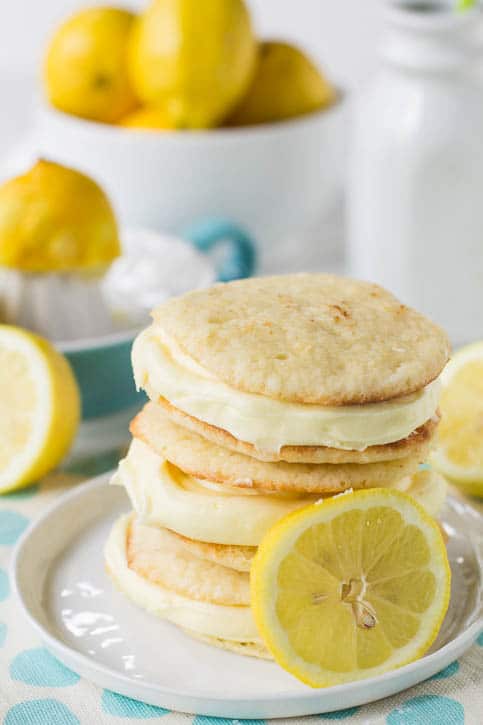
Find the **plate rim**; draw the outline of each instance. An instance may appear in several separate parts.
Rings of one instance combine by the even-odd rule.
[[[330,711],[314,707],[329,693],[336,698],[340,694],[346,696],[359,688],[370,692],[375,686],[386,687],[385,694],[363,700],[366,704],[396,693],[425,680],[444,668],[449,652],[458,651],[457,658],[472,645],[483,630],[483,614],[457,636],[437,650],[401,667],[371,678],[357,680],[326,688],[313,689],[307,686],[306,691],[284,695],[278,692],[272,695],[251,695],[249,691],[241,697],[223,697],[211,692],[207,694],[169,687],[149,680],[138,680],[92,659],[47,630],[31,612],[25,600],[18,574],[25,548],[32,534],[63,508],[92,491],[108,486],[113,471],[109,471],[77,485],[71,490],[63,494],[43,511],[25,530],[14,547],[9,568],[13,594],[20,606],[22,614],[50,652],[67,666],[95,684],[114,681],[123,687],[114,691],[139,700],[159,706],[157,702],[149,699],[149,693],[156,693],[167,698],[193,703],[193,708],[169,708],[196,714],[212,714],[214,701],[230,708],[248,706],[250,710],[264,711],[274,706],[278,714],[263,714],[264,719],[280,717],[280,705],[294,714],[285,717]],[[404,677],[411,679],[415,676],[411,684],[401,688],[396,682]],[[106,516],[106,512],[100,512],[88,520],[92,522]],[[478,511],[465,501],[464,505],[471,509],[478,517],[483,518]],[[97,680],[83,673],[89,671],[100,676]],[[329,709],[336,710],[347,706],[346,702],[339,702],[339,706]],[[303,713],[299,712],[301,702],[305,703]],[[450,496],[449,500],[455,500],[460,505],[461,501]],[[101,684],[107,689],[113,689],[108,684]],[[132,694],[133,688],[139,692],[137,696]],[[363,699],[357,698],[360,705]]]

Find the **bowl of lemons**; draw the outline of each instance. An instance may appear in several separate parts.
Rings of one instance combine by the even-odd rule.
[[[138,15],[116,7],[97,7],[79,11],[54,30],[46,49],[43,67],[44,102],[38,115],[37,154],[78,169],[95,178],[108,192],[121,223],[174,232],[205,217],[222,215],[242,225],[261,241],[261,266],[283,240],[302,231],[335,203],[343,180],[343,95],[304,51],[289,42],[257,38],[245,0],[213,0],[202,10],[190,0],[151,0]]]

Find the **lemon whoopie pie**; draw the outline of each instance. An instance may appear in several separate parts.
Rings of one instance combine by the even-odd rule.
[[[440,375],[450,355],[448,339],[439,327],[376,285],[335,276],[302,274],[231,282],[171,299],[153,311],[153,324],[139,335],[132,350],[136,386],[145,390],[151,400],[132,422],[133,441],[111,482],[126,488],[134,510],[116,522],[106,546],[107,569],[121,590],[138,605],[178,625],[197,638],[234,651],[262,657],[270,656],[253,616],[250,595],[250,566],[264,537],[284,517],[348,491],[364,489],[390,489],[416,500],[431,520],[439,516],[446,494],[445,480],[434,471],[419,469],[430,451],[439,420]]]

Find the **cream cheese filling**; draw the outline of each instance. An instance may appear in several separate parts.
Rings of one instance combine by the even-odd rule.
[[[135,604],[153,614],[177,625],[202,635],[240,642],[261,642],[252,614],[250,606],[227,606],[189,599],[174,592],[151,582],[129,568],[126,553],[126,542],[130,516],[126,515],[122,517],[114,524],[105,548],[105,558],[109,572],[119,587]]]
[[[191,539],[212,543],[232,545],[257,546],[265,534],[275,522],[288,513],[316,501],[320,496],[293,494],[276,495],[272,494],[254,495],[253,491],[226,486],[214,483],[197,481],[161,457],[142,441],[134,438],[126,458],[120,462],[117,472],[113,475],[112,484],[124,486],[141,523],[168,528]]]
[[[439,379],[414,394],[400,398],[373,404],[332,407],[310,404],[291,403],[237,390],[220,381],[182,351],[177,343],[168,337],[160,327],[154,324],[138,336],[134,344],[132,356],[136,387],[145,389],[154,400],[161,396],[186,414],[227,431],[237,439],[252,444],[261,451],[279,452],[283,446],[325,446],[340,449],[361,451],[370,446],[388,444],[405,438],[429,420],[436,413],[440,392]]]
[[[257,546],[270,528],[282,517],[290,512],[320,500],[321,495],[287,494],[262,494],[249,489],[231,487],[226,485],[199,481],[182,472],[178,468],[166,461],[140,440],[134,439],[127,455],[112,478],[112,484],[124,486],[141,523],[170,529],[190,539],[228,545]],[[446,497],[446,484],[438,474],[428,471],[421,471],[413,476],[404,478],[393,487],[404,491],[418,500],[426,509],[431,516],[436,517],[440,511]]]

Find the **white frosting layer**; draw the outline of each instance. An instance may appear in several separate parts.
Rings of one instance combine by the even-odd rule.
[[[419,392],[406,397],[374,404],[332,407],[287,402],[237,390],[221,382],[188,356],[155,324],[137,337],[133,349],[133,366],[137,387],[144,388],[156,400],[160,395],[181,411],[204,422],[226,430],[238,439],[252,444],[260,450],[277,452],[285,445],[324,446],[347,450],[363,450],[369,446],[383,445],[404,439],[433,416],[437,409],[440,391],[440,381],[435,381]]]
[[[314,502],[320,496],[257,494],[252,491],[209,482],[203,482],[193,479],[162,458],[140,440],[134,439],[127,456],[120,464],[112,482],[124,486],[141,523],[165,527],[192,539],[213,543],[256,546],[274,523],[292,511]]]
[[[124,486],[141,523],[168,528],[191,539],[220,544],[257,546],[267,531],[282,517],[292,511],[320,500],[320,495],[260,494],[252,490],[196,480],[185,474],[154,452],[144,443],[136,439],[132,442],[128,455],[120,464],[111,483]],[[415,497],[427,510],[431,516],[436,517],[441,509],[446,495],[446,484],[440,476],[433,472],[421,472],[402,480],[395,487]]]
[[[130,516],[126,515],[122,517],[114,524],[105,548],[105,557],[108,569],[121,590],[137,605],[153,614],[199,634],[240,642],[261,642],[250,608],[246,606],[226,606],[188,599],[145,579],[129,568],[126,555],[126,541]]]

